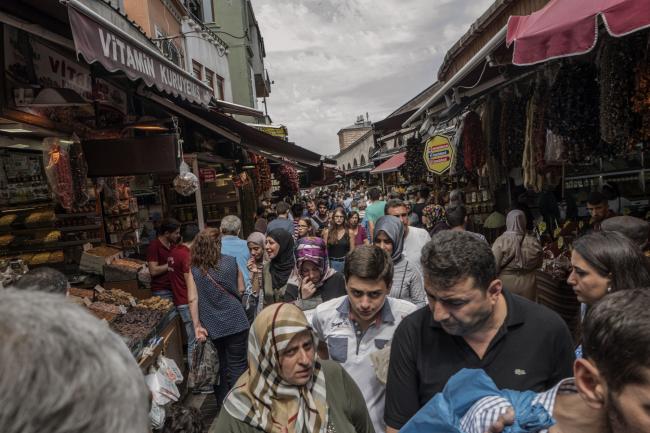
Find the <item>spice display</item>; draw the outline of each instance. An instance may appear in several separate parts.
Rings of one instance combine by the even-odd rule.
[[[287,163],[282,163],[284,164],[280,165],[277,172],[279,180],[280,186],[280,194],[283,196],[291,196],[297,194],[299,190],[299,179],[298,174],[295,168],[291,165]]]
[[[422,142],[420,138],[416,136],[412,136],[407,140],[406,145],[405,164],[400,168],[402,176],[410,182],[414,182],[419,181],[427,176],[428,171],[423,156],[425,143]]]
[[[552,132],[564,138],[568,147],[568,156],[571,161],[582,162],[602,152],[600,144],[599,109],[599,86],[597,80],[597,72],[594,65],[586,63],[574,63],[566,60],[560,68],[549,93],[549,102],[547,108],[547,115],[548,125]]]
[[[253,177],[255,182],[255,191],[257,195],[263,194],[270,190],[272,184],[270,167],[267,159],[262,156],[249,152],[248,154],[251,161],[255,166],[253,173]]]
[[[142,300],[137,303],[136,308],[139,308],[147,310],[156,310],[165,312],[173,308],[174,304],[170,300],[166,299],[156,296],[152,296],[152,297]]]
[[[486,150],[481,121],[480,116],[474,111],[469,111],[464,118],[464,125],[462,133],[463,159],[465,169],[469,172],[473,172],[484,166],[486,159]]]
[[[9,226],[16,220],[17,216],[16,214],[8,214],[1,217],[0,218],[0,226],[3,227]]]
[[[81,144],[76,136],[73,136],[73,143],[70,145],[68,153],[69,153],[72,181],[74,203],[73,207],[77,208],[87,205],[89,198],[86,181],[88,169]]]
[[[128,269],[136,272],[140,270],[145,264],[144,262],[138,260],[130,259],[116,258],[111,262],[111,266],[114,266]]]
[[[96,300],[110,304],[128,306],[136,304],[135,298],[130,294],[126,292],[119,289],[113,289],[109,290],[105,290],[101,292],[96,295]]]
[[[634,72],[637,54],[642,48],[645,43],[646,36],[637,34],[621,38],[610,37],[604,42],[600,54],[600,69],[599,74],[600,96],[600,132],[602,140],[613,148],[609,149],[617,154],[624,152],[628,145],[632,129],[633,113],[629,108],[630,101],[634,95]]]
[[[73,181],[71,169],[70,158],[68,151],[58,138],[53,138],[49,137],[44,140],[44,156],[46,165],[45,170],[50,188],[59,204],[65,209],[71,209],[74,204],[74,200]]]
[[[94,302],[87,307],[91,312],[94,315],[100,319],[104,319],[108,321],[112,320],[121,313],[119,306],[109,304],[102,302]]]
[[[142,339],[148,336],[163,317],[164,313],[156,310],[132,309],[125,314],[118,317],[109,324],[114,331],[127,338],[132,342]]]

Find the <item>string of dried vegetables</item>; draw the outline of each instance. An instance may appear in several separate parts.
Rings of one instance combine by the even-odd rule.
[[[500,150],[499,148],[500,160],[504,167],[510,168],[518,166],[521,162],[523,152],[526,121],[526,97],[522,95],[518,96],[513,89],[507,89],[502,92],[500,96],[502,103],[501,113],[499,126]]]
[[[424,144],[419,137],[413,136],[407,140],[406,147],[405,163],[400,170],[402,176],[410,182],[421,182],[421,180],[427,176],[428,170],[425,164],[423,156],[424,148]]]
[[[548,126],[554,134],[564,137],[569,148],[569,157],[571,161],[582,162],[602,152],[600,144],[599,111],[599,90],[596,67],[589,63],[580,63],[569,61],[565,61],[558,72],[557,77],[550,90],[547,111]]]
[[[630,101],[634,95],[634,69],[636,65],[637,54],[643,47],[646,37],[645,35],[634,34],[623,38],[610,37],[603,42],[600,54],[599,71],[600,99],[600,132],[602,140],[609,145],[609,150],[617,155],[626,151],[629,144],[633,125],[633,112],[629,109]]]
[[[480,116],[474,111],[469,111],[464,118],[464,125],[461,138],[462,142],[464,160],[463,160],[466,171],[471,173],[480,168],[485,164],[486,156],[486,151]]]
[[[644,56],[640,59],[634,72],[635,76],[634,83],[634,94],[631,100],[632,111],[638,115],[638,127],[634,138],[640,141],[650,141],[650,50],[646,44],[646,51]]]
[[[524,185],[528,188],[532,189],[537,192],[541,191],[543,184],[543,177],[540,171],[544,163],[544,154],[546,131],[545,113],[547,101],[547,88],[546,83],[543,79],[539,79],[536,83],[535,89],[532,97],[527,104],[527,117],[525,135],[525,140],[522,164]]]

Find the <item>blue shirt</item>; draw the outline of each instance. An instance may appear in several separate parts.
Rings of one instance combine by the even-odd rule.
[[[287,231],[293,236],[294,232],[294,226],[292,221],[286,218],[281,218],[279,217],[268,223],[267,229],[267,233],[275,229],[281,228]]]
[[[249,271],[247,267],[247,263],[250,257],[248,246],[246,241],[235,236],[229,235],[224,235],[221,239],[222,246],[221,253],[226,255],[233,256],[236,260],[239,269],[242,273],[245,287],[247,288],[251,287]]]

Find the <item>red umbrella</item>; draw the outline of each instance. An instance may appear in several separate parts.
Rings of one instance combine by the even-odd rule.
[[[551,0],[545,7],[528,16],[511,16],[508,21],[507,36],[507,47],[514,43],[513,65],[529,65],[556,58],[586,53],[596,46],[598,31],[598,16],[601,16],[609,33],[613,36],[620,37],[650,26],[650,0]]]

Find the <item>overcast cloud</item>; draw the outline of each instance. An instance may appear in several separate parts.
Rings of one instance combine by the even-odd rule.
[[[359,114],[369,113],[371,122],[380,120],[433,83],[445,53],[494,0],[253,0],[253,5],[265,42],[267,56],[265,62],[273,83],[271,96],[267,99],[269,113],[274,122],[288,126],[290,140],[301,146],[322,154],[338,154],[338,130],[353,123]]]

